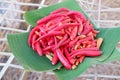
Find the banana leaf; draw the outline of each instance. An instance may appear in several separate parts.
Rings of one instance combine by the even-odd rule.
[[[116,45],[120,39],[120,36],[116,36],[120,33],[120,28],[99,28],[100,33],[96,36],[104,38],[104,41],[101,47],[101,50],[103,54],[99,57],[95,57],[87,58],[74,70],[67,70],[64,68],[62,68],[59,70],[56,69],[62,64],[58,63],[58,64],[54,66],[50,64],[52,63],[44,56],[38,56],[36,52],[32,50],[33,49],[29,47],[27,43],[27,40],[29,32],[28,33],[16,34],[11,34],[7,36],[8,42],[13,53],[18,61],[25,69],[25,70],[34,71],[43,71],[54,70],[54,72],[57,76],[59,80],[71,80],[75,78],[76,77],[81,74],[88,69],[91,65],[96,64],[102,64],[108,62],[114,61],[116,60],[120,60],[120,52],[116,49]],[[85,18],[90,18],[87,15],[78,3],[74,0],[67,0],[63,2],[58,4],[47,7],[40,9],[30,11],[26,13],[25,13],[24,17],[27,23],[28,23],[34,27],[36,24],[36,22],[37,20],[46,16],[49,15],[50,12],[55,10],[61,7],[65,7],[70,9],[72,10],[76,10],[81,12],[87,17]],[[97,26],[91,21],[93,24],[95,29],[97,29]]]
[[[44,56],[39,56],[36,54],[38,53],[33,50],[31,49],[33,48],[29,47],[27,41],[29,32],[25,33],[19,34],[12,34],[12,35],[10,34],[7,36],[9,45],[14,55],[20,64],[28,71],[45,71],[57,69],[60,65],[60,63],[54,66],[52,65],[49,59]]]

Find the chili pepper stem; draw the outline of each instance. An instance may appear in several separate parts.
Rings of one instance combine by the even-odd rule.
[[[103,41],[103,38],[98,38],[97,41],[97,48],[101,48],[100,47]]]
[[[52,56],[51,56],[48,54],[44,55],[51,61],[52,61]]]

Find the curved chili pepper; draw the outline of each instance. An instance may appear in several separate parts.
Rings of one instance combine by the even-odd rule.
[[[60,8],[50,13],[51,14],[65,14],[70,11],[69,9],[65,8]]]
[[[74,40],[70,41],[69,44],[71,46],[75,45],[75,44],[78,40],[80,37],[78,35]]]
[[[61,17],[66,15],[64,14],[52,14],[54,15],[50,15],[43,18],[37,21],[38,26],[39,25],[48,21],[57,17]]]
[[[84,26],[83,31],[81,34],[84,35],[88,34],[92,29],[91,24],[90,26],[89,19]]]
[[[69,37],[65,42],[60,45],[63,46],[69,43],[70,41]]]
[[[82,35],[81,34],[83,30],[83,25],[81,19],[76,16],[75,17],[75,18],[80,25],[78,28],[78,35]]]
[[[71,68],[71,66],[69,62],[65,57],[59,48],[58,48],[55,50],[60,61],[66,69],[70,70]]]
[[[70,36],[71,35],[70,30],[69,32],[66,28],[64,31],[66,31],[64,32]]]
[[[91,48],[84,48],[76,50],[70,53],[70,55],[72,55],[78,52],[85,51],[99,51],[99,48],[95,47]]]
[[[72,22],[71,21],[71,19],[69,17],[64,19],[60,22],[63,24]]]
[[[34,43],[38,36],[35,34],[34,34],[32,38],[32,43],[31,41],[33,50],[37,50],[35,48],[35,44]]]
[[[87,37],[82,39],[77,42],[77,44],[79,44],[85,41],[92,40],[94,39],[90,36]]]
[[[94,57],[99,56],[101,55],[101,51],[81,51],[76,53],[75,53],[70,57],[72,58],[78,55],[82,55],[90,57]]]
[[[46,33],[44,29],[45,28],[40,27],[40,29],[41,33],[45,34]]]
[[[42,56],[43,55],[42,50],[42,49],[39,42],[38,41],[35,45],[35,47],[37,51],[39,56]]]
[[[35,31],[38,31],[39,29],[40,28],[35,28],[37,27],[33,28],[29,34],[28,39],[28,45],[31,46],[32,44],[32,38],[35,33]]]
[[[46,47],[42,50],[45,51],[52,50],[53,49],[55,45],[51,45],[51,46]]]
[[[52,36],[48,42],[48,45],[50,45],[54,43],[54,38]]]
[[[72,40],[77,36],[78,30],[78,26],[74,26],[72,31],[71,32],[70,39]]]
[[[69,62],[69,63],[74,64],[75,62],[76,61],[72,58],[70,58],[70,55],[67,49],[65,47],[64,49],[65,55]]]
[[[43,48],[47,47],[46,46],[46,45],[43,40],[40,40],[40,43]],[[35,43],[35,42],[34,41],[34,43]]]
[[[72,15],[76,15],[80,18],[84,20],[82,21],[85,22],[86,21],[86,17],[81,13],[77,11],[69,11],[71,12],[67,13],[68,17],[70,15],[74,16]]]
[[[60,40],[58,44],[53,48],[56,49],[61,46],[64,41],[68,38],[67,34],[63,36],[65,37],[62,38],[62,40]]]
[[[75,23],[67,23],[65,24],[64,24],[60,26],[55,28],[54,30],[58,30],[57,31],[65,28],[78,26],[81,24]]]
[[[55,65],[58,61],[59,60],[57,55],[56,51],[54,51],[54,55],[52,59],[52,64]]]
[[[82,55],[79,59],[79,62],[82,63],[85,57],[85,56]]]
[[[64,33],[60,31],[54,31],[50,32],[42,36],[35,41],[35,43],[44,38],[48,37],[49,36],[60,35],[64,35]]]

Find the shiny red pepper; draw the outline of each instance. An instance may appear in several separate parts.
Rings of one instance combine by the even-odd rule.
[[[55,50],[60,61],[66,69],[70,70],[71,69],[71,65],[67,59],[65,57],[59,48],[58,48]]]
[[[39,56],[42,56],[43,54],[41,46],[39,42],[38,41],[35,45],[35,47]]]
[[[81,52],[77,52],[72,55],[71,58],[76,56],[79,55],[83,55],[89,57],[93,57],[100,56],[102,52],[100,51],[79,51]]]
[[[56,51],[54,51],[54,55],[52,59],[52,63],[53,65],[57,64],[58,60],[59,60],[57,55]]]
[[[67,34],[63,36],[65,37],[61,38],[63,39],[59,41],[59,43],[53,48],[55,49],[59,48],[62,44],[62,42],[63,44],[68,37]]]

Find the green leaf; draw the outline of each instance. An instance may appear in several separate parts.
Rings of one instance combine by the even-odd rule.
[[[97,38],[102,37],[104,40],[102,45],[101,50],[103,54],[101,56],[96,58],[96,60],[100,61],[104,61],[105,60],[110,56],[111,56],[112,53],[117,44],[120,39],[120,36],[116,35],[120,33],[120,28],[100,28],[99,30],[100,32],[97,36]]]
[[[28,46],[27,41],[27,37],[29,33],[18,34],[14,35],[9,35],[8,37],[8,41],[11,48],[15,56],[19,62],[21,64],[22,64],[25,69],[33,71],[33,70],[38,71],[51,70],[51,69],[54,70],[55,73],[58,76],[59,80],[71,80],[73,79],[84,72],[86,70],[92,65],[95,64],[100,64],[105,63],[110,61],[119,60],[119,59],[120,55],[118,51],[117,51],[115,46],[120,38],[120,36],[116,36],[120,33],[120,28],[112,28],[110,29],[106,28],[102,28],[104,29],[99,29],[100,31],[99,35],[96,37],[100,37],[104,38],[104,41],[102,45],[101,49],[103,53],[103,55],[99,57],[91,58],[86,58],[83,63],[82,63],[74,70],[69,70],[69,71],[64,68],[63,68],[59,70],[55,70],[60,64],[56,65],[57,66],[52,66],[50,61],[45,57],[44,56],[40,57],[29,47]],[[87,14],[83,11],[83,10],[78,4],[75,0],[68,0],[61,3],[51,6],[36,10],[30,11],[26,13],[25,13],[24,17],[29,24],[33,26],[37,25],[36,24],[36,21],[46,16],[52,11],[57,9],[61,7],[65,7],[70,9],[72,10],[76,10],[81,12],[88,18]],[[93,26],[96,28],[98,28],[95,25]],[[91,22],[94,24],[92,21]],[[119,55],[119,56],[115,56],[118,55]]]
[[[44,56],[38,56],[36,52],[32,50],[33,49],[29,47],[27,41],[28,37],[28,33],[24,33],[20,34],[8,35],[8,37],[7,37],[9,45],[13,53],[18,61],[26,70],[31,71],[40,71],[53,70],[59,67],[61,65],[59,64],[58,64],[54,66],[51,64],[50,60],[49,60]]]
[[[111,56],[110,56],[105,60],[97,63],[105,63],[114,61],[119,60],[120,60],[120,51],[119,51],[115,48],[112,52]]]

